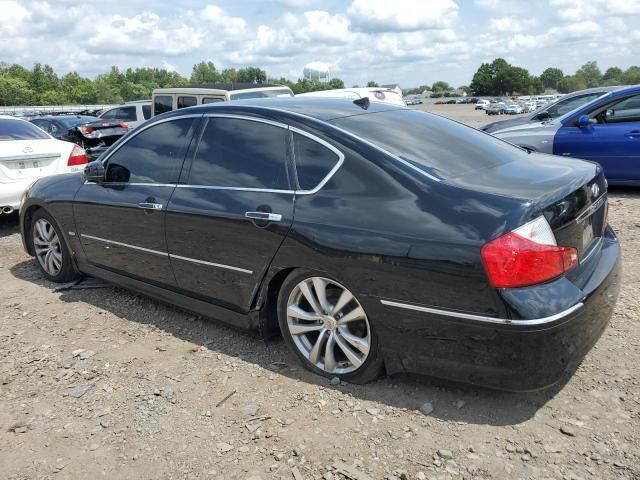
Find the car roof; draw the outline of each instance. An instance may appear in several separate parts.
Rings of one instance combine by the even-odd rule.
[[[279,97],[277,98],[262,98],[222,102],[191,107],[170,112],[179,115],[185,111],[209,113],[224,110],[245,110],[249,112],[254,109],[266,109],[303,115],[324,121],[350,116],[402,109],[407,108],[385,103],[369,102],[367,109],[352,100],[334,97]],[[362,99],[356,101],[362,102]]]
[[[97,118],[88,115],[70,114],[65,114],[63,115],[40,115],[32,117],[29,119],[32,120],[37,119],[54,120],[62,118]]]

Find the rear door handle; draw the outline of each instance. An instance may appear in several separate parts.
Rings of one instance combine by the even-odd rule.
[[[252,219],[275,222],[280,222],[282,219],[282,215],[273,213],[263,212],[246,212],[244,217]]]
[[[163,206],[163,204],[154,203],[150,202],[141,202],[137,204],[139,205],[138,206],[144,209],[153,210],[162,210]]]

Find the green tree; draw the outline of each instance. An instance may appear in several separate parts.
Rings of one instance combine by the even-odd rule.
[[[526,93],[538,95],[544,93],[545,89],[545,85],[543,81],[540,77],[532,77],[530,83],[530,87],[528,92]]]
[[[434,92],[446,92],[452,90],[452,88],[449,84],[448,82],[442,81],[435,81],[430,89]]]
[[[344,81],[338,78],[333,78],[333,79],[329,81],[327,85],[332,89],[341,89],[345,88]]]
[[[243,83],[261,83],[266,81],[267,76],[265,71],[257,67],[247,67],[241,68],[237,71],[238,82]]]
[[[370,81],[367,83],[367,87],[378,87],[378,84],[374,81]]]
[[[586,86],[586,88],[590,88],[599,86],[602,80],[602,74],[598,66],[596,61],[590,61],[585,64],[579,69],[576,72],[575,76],[583,81]]]
[[[580,90],[585,89],[586,85],[584,79],[576,75],[574,76],[566,76],[561,79],[558,83],[558,91],[561,93],[569,93]]]
[[[605,82],[615,81],[619,82],[624,73],[623,70],[617,67],[611,67],[606,70],[606,71],[602,77],[602,80]]]
[[[627,85],[635,85],[640,84],[640,67],[636,66],[632,66],[625,70],[621,77],[622,84]]]
[[[539,77],[542,82],[544,87],[552,89],[557,89],[558,83],[564,76],[563,70],[555,67],[548,67]]]
[[[4,106],[23,105],[31,105],[35,104],[36,97],[35,93],[31,89],[28,82],[21,78],[15,78],[5,75],[0,75],[0,105]]]
[[[202,62],[198,64],[194,65],[190,80],[191,84],[197,84],[214,83],[222,81],[222,77],[216,68],[213,62],[210,61],[206,62]]]

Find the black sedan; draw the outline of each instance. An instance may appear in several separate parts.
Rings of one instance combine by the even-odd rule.
[[[50,115],[32,118],[29,121],[42,129],[57,139],[72,142],[77,144],[85,149],[90,160],[98,158],[105,150],[128,132],[128,124],[119,120],[104,120],[84,115]]]
[[[367,382],[386,372],[410,371],[508,390],[530,390],[551,386],[579,363],[607,326],[618,294],[620,246],[607,221],[606,181],[598,164],[528,153],[479,131],[422,111],[358,100],[296,98],[233,102],[182,109],[154,118],[112,147],[99,162],[90,163],[83,174],[42,178],[26,192],[21,209],[21,231],[26,251],[35,257],[46,279],[64,283],[86,273],[181,307],[265,335],[278,330],[304,365],[315,373],[352,382]]]

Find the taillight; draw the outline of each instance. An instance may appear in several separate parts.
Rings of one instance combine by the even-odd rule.
[[[92,133],[94,129],[92,127],[88,126],[79,126],[78,128],[84,135],[88,135]]]
[[[70,155],[68,159],[67,166],[72,166],[86,164],[88,163],[88,159],[85,150],[79,146],[75,145],[72,150]]]
[[[551,229],[544,217],[538,218],[484,245],[481,250],[482,259],[491,285],[496,288],[512,288],[528,286],[548,281],[561,275],[577,265],[578,261],[578,253],[575,248],[557,246],[555,238]]]
[[[127,129],[129,128],[128,124],[125,122],[120,122],[120,125],[119,123],[120,128]]]

